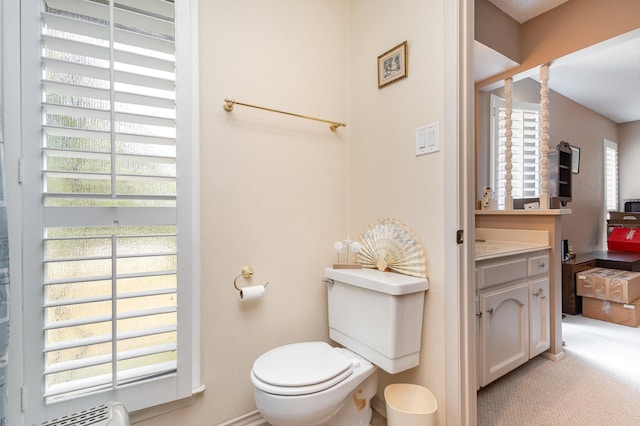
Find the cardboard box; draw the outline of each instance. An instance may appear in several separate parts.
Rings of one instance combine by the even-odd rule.
[[[587,297],[621,303],[630,303],[640,297],[640,272],[603,268],[593,268],[576,274],[576,294],[579,296]]]
[[[611,250],[634,252],[640,252],[640,228],[613,228],[608,237],[608,249]]]
[[[595,299],[596,298],[583,297],[582,302],[583,316],[596,319],[633,327],[638,327],[640,324],[640,298],[629,304],[613,302],[607,300]]]

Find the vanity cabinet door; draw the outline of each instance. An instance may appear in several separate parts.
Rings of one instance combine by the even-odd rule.
[[[480,294],[481,323],[480,338],[480,350],[483,356],[480,379],[480,386],[484,386],[516,368],[529,360],[529,282],[525,282]]]
[[[549,285],[548,275],[529,282],[530,283],[529,304],[530,346],[530,359],[549,349],[550,345],[550,314]]]

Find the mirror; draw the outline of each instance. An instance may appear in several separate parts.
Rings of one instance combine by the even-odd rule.
[[[617,143],[618,152],[625,152],[625,156],[619,156],[619,206],[623,205],[625,199],[640,199],[640,184],[634,175],[636,167],[630,165],[640,162],[640,105],[640,97],[633,94],[640,93],[640,75],[636,72],[640,67],[640,30],[635,30],[553,61],[549,70],[549,144],[551,148],[565,140],[580,153],[579,174],[573,174],[572,215],[563,219],[563,237],[570,240],[576,253],[606,249],[606,219],[604,215],[604,156],[603,144],[605,140]],[[491,95],[504,97],[504,84],[500,81],[477,90],[476,181],[477,190],[476,199],[482,200],[482,189],[492,183],[490,166],[491,156],[491,137],[490,122],[493,112],[491,105]],[[539,70],[533,69],[514,76],[513,93],[513,102],[540,103]],[[580,223],[595,224],[596,233],[586,233]],[[492,65],[502,63],[493,58]]]

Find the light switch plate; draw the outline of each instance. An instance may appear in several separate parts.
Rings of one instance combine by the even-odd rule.
[[[416,129],[416,156],[422,155],[434,152],[439,151],[439,122],[433,123]]]

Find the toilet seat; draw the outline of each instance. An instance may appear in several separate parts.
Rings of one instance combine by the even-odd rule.
[[[353,361],[342,353],[342,349],[332,347],[324,342],[305,342],[286,345],[275,348],[263,354],[255,362],[251,374],[252,381],[257,388],[269,393],[286,396],[301,395],[319,392],[333,386],[352,374],[353,368]]]

